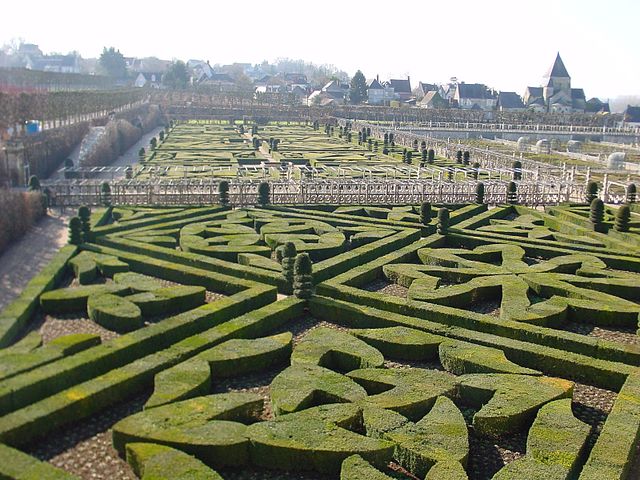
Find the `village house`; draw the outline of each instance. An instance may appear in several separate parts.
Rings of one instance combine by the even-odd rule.
[[[497,95],[495,91],[491,90],[484,84],[472,84],[460,83],[456,85],[456,90],[453,98],[459,108],[464,109],[473,109],[477,110],[490,111],[495,109],[497,102]]]

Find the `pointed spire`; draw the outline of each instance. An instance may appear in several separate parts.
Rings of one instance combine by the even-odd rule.
[[[560,53],[558,52],[554,63],[551,68],[545,76],[545,78],[559,77],[564,78],[570,78],[566,68],[560,56]]]

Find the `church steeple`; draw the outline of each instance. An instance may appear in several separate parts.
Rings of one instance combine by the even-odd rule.
[[[570,78],[566,68],[560,56],[559,52],[558,52],[555,60],[552,66],[548,72],[545,76],[545,78]]]

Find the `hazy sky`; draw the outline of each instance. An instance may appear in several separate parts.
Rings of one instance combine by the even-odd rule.
[[[272,61],[279,57],[300,58],[317,63],[330,63],[351,74],[360,68],[367,77],[396,78],[410,75],[414,86],[418,81],[443,82],[454,76],[468,83],[484,83],[501,90],[514,90],[521,94],[528,85],[537,86],[559,50],[572,79],[572,86],[584,88],[587,96],[612,97],[625,94],[640,94],[640,42],[638,38],[640,0],[578,1],[571,0],[503,1],[458,0],[449,2],[369,0],[363,1],[246,0],[154,2],[138,0],[100,2],[65,0],[3,1],[0,23],[0,43],[16,38],[38,44],[46,52],[79,51],[83,57],[97,57],[104,46],[115,46],[126,56],[156,56],[167,59],[203,59],[215,63]]]

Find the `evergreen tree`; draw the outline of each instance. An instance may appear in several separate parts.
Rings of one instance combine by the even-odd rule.
[[[627,205],[623,205],[618,208],[616,213],[614,225],[614,230],[620,232],[629,232],[630,212],[630,207]]]
[[[464,151],[463,156],[463,164],[465,165],[469,165],[470,161],[470,152],[468,151]]]
[[[309,299],[313,293],[313,286],[312,263],[308,253],[301,253],[296,256],[294,267],[294,294],[297,298],[304,299]]]
[[[512,204],[517,204],[517,185],[515,182],[511,181],[508,185],[507,190],[507,203]]]
[[[427,160],[427,156],[428,154],[426,149],[423,149],[421,152],[421,166],[423,166],[426,164]]]
[[[39,179],[36,175],[31,175],[29,179],[28,186],[28,190],[31,191],[40,191],[41,189],[41,185]]]
[[[428,152],[428,162],[429,164],[433,164],[435,160],[435,153],[434,149],[429,149]]]
[[[78,245],[82,244],[82,223],[79,217],[72,217],[69,222],[69,235],[68,242],[74,245]]]
[[[350,102],[353,104],[358,104],[362,102],[367,99],[367,89],[366,80],[362,72],[359,69],[355,74],[351,81],[349,95]]]
[[[138,154],[141,160],[142,159],[143,159],[146,153],[144,147],[141,147],[139,151],[138,150]]]
[[[102,204],[107,207],[111,205],[111,189],[109,183],[105,182],[101,185],[101,192]]]
[[[479,182],[476,187],[476,203],[479,204],[483,204],[484,202],[485,187],[484,183],[480,182]]]
[[[636,193],[637,189],[636,184],[632,183],[627,186],[626,199],[626,203],[635,203],[636,199]]]
[[[587,184],[585,194],[585,199],[588,204],[591,204],[593,200],[597,197],[598,188],[598,184],[594,181],[591,181]]]
[[[113,47],[108,48],[104,47],[99,59],[99,64],[100,66],[108,76],[116,78],[125,78],[127,74],[126,67],[126,62],[123,55]]]
[[[178,89],[185,89],[189,82],[189,75],[186,64],[182,61],[179,60],[172,63],[162,78],[162,83],[169,88]]]
[[[512,165],[512,169],[514,170],[513,175],[513,180],[516,181],[520,181],[522,177],[522,164],[519,160],[515,160]]]
[[[450,217],[448,209],[443,207],[438,210],[437,219],[437,233],[444,236],[447,232],[449,227],[449,223]]]
[[[412,164],[412,151],[408,150],[406,154],[406,163],[408,164]]]
[[[218,189],[219,191],[219,203],[223,206],[228,206],[230,202],[229,195],[229,182],[225,180],[224,180],[219,183]]]
[[[267,182],[261,182],[258,187],[258,201],[259,205],[264,206],[268,205],[270,202],[270,184]]]
[[[604,204],[602,200],[598,198],[594,198],[591,202],[590,207],[590,220],[595,231],[599,231],[603,230],[604,214]]]
[[[88,206],[81,206],[78,210],[78,217],[81,221],[81,225],[82,237],[84,242],[89,242],[91,238],[91,225],[90,218],[91,212]]]
[[[477,162],[475,162],[472,166],[473,170],[472,174],[475,181],[476,179],[477,181],[479,174],[480,164]],[[481,201],[480,203],[482,203]]]
[[[423,202],[420,207],[420,220],[422,224],[427,225],[431,222],[432,214],[431,203],[429,202]]]
[[[297,252],[294,242],[287,242],[282,246],[281,253],[282,257],[281,261],[282,269],[282,275],[289,286],[293,287],[294,277],[294,270]]]
[[[462,163],[463,157],[463,152],[460,150],[459,149],[456,153],[456,162],[458,163]]]

